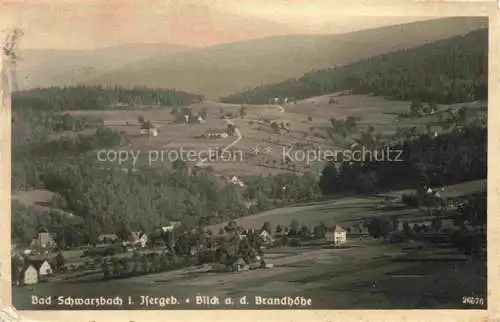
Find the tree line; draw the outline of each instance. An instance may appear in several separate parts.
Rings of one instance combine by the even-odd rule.
[[[169,106],[186,105],[201,101],[204,99],[202,95],[195,94],[173,89],[167,89],[139,87],[126,88],[121,86],[107,87],[99,85],[94,86],[80,85],[81,86],[39,88],[16,92],[13,94],[12,103],[13,109],[34,109],[48,111],[93,110],[98,110],[129,107],[154,106]]]
[[[481,29],[462,36],[459,36],[412,48],[368,58],[352,64],[308,73],[299,78],[286,80],[276,84],[259,86],[251,90],[238,93],[222,98],[221,102],[234,103],[267,104],[270,97],[294,97],[298,99],[327,94],[351,88],[354,94],[371,94],[397,100],[419,100],[441,104],[447,104],[487,99],[488,45],[488,29]]]
[[[358,162],[331,162],[324,168],[319,184],[323,194],[328,195],[342,193],[348,191],[360,193],[373,193],[404,189],[420,189],[425,186],[439,186],[455,184],[473,180],[486,178],[487,143],[487,129],[481,126],[472,125],[464,128],[459,128],[436,137],[426,134],[410,139],[383,147],[379,147],[373,151],[368,151],[373,154],[376,150],[382,158],[375,160],[367,154],[366,160]]]

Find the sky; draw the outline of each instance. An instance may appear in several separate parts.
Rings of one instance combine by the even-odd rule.
[[[93,0],[77,1],[53,0],[49,2],[42,0],[18,0],[12,3],[7,0],[0,3],[0,21],[4,22],[0,27],[4,28],[14,24],[21,26],[25,32],[20,48],[47,49],[88,49],[126,44],[165,43],[203,47],[217,44],[279,35],[296,34],[332,34],[428,19],[433,17],[412,17],[382,16],[353,16],[340,6],[332,6],[332,1],[270,0],[151,0],[132,1],[126,0]]]

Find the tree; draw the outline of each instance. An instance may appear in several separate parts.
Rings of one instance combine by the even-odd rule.
[[[315,227],[314,228],[314,234],[316,238],[324,238],[326,233],[328,229],[324,221],[322,221]]]
[[[143,116],[139,115],[141,116],[138,116],[138,120],[139,124],[142,124],[140,125],[144,124],[145,120]]]
[[[240,110],[239,111],[240,117],[241,117],[243,118],[246,114],[246,108],[245,106],[241,106]]]
[[[279,125],[274,121],[271,123],[271,127],[274,132],[278,133],[280,129]]]
[[[292,220],[289,231],[289,235],[297,235],[299,233],[299,229],[300,225],[298,221],[295,219],[293,220]]]
[[[423,106],[422,102],[419,100],[413,100],[410,105],[410,112],[412,116],[418,115],[422,112]]]
[[[278,234],[282,232],[283,231],[282,227],[278,224],[276,227],[276,233]]]
[[[436,102],[432,101],[428,103],[431,113],[436,113],[438,110],[438,104],[437,106]]]
[[[408,222],[405,221],[403,224],[403,231],[408,237],[411,233],[411,228]]]
[[[312,117],[308,116],[308,120],[307,118],[308,122],[310,122],[312,121]]]
[[[309,227],[308,227],[305,225],[303,225],[300,230],[300,234],[302,238],[308,239],[310,236],[310,234]]]
[[[56,268],[59,272],[60,271],[64,270],[65,264],[65,259],[62,253],[63,252],[58,252],[58,253],[55,260],[56,260]]]
[[[266,230],[267,232],[271,234],[272,233],[272,229],[271,224],[269,221],[268,221],[264,222],[264,223],[262,227],[262,230]]]
[[[431,226],[432,226],[432,230],[436,232],[440,231],[442,227],[442,220],[438,218],[434,218],[432,221]]]
[[[207,117],[207,108],[203,108],[200,112],[199,115],[204,119],[208,118]]]
[[[393,229],[392,227],[391,220],[386,216],[379,216],[381,217],[376,217],[372,218],[368,224],[368,231],[370,235],[371,236],[375,238],[380,238],[381,237],[385,239],[391,233]]]

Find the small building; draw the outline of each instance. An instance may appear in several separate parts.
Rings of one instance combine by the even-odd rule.
[[[129,241],[133,244],[138,246],[142,248],[145,248],[147,244],[148,240],[148,235],[142,232],[131,232],[130,234]]]
[[[154,136],[154,137],[158,136],[158,131],[156,127],[152,127],[150,128],[141,128],[140,130],[140,134]]]
[[[117,241],[119,241],[119,237],[115,234],[102,234],[98,236],[98,239],[99,243],[106,244],[111,244]]]
[[[160,227],[163,232],[168,232],[172,231],[182,223],[178,221],[171,221],[168,225]]]
[[[42,276],[50,275],[54,272],[53,271],[51,264],[46,260],[44,260],[41,264],[38,269],[39,275]]]
[[[36,268],[32,265],[28,265],[24,270],[22,277],[22,281],[24,285],[28,285],[37,284],[38,282],[39,273]]]
[[[238,259],[235,264],[236,266],[236,271],[240,272],[241,271],[247,271],[249,270],[249,266],[242,258],[238,258]]]
[[[237,185],[241,187],[244,187],[245,186],[243,182],[236,176],[234,176],[234,175],[230,177],[229,182],[233,184]]]
[[[265,242],[263,243],[269,244],[274,242],[274,240],[271,234],[271,233],[264,229],[261,229],[260,233],[259,231],[259,237]]]
[[[204,118],[200,115],[197,116],[197,121],[200,123],[204,123],[205,122]]]
[[[335,244],[337,246],[341,245],[345,243],[346,243],[347,235],[346,231],[341,226],[337,225],[335,225],[335,226],[325,233],[325,237],[328,242],[331,243]]]
[[[32,240],[31,245],[31,246],[35,247],[46,248],[52,248],[56,246],[56,244],[52,236],[49,232],[45,231],[41,231],[37,236],[37,237]]]
[[[208,130],[207,130],[204,136],[208,138],[226,138],[229,136],[226,129],[210,129]]]
[[[436,137],[442,134],[443,130],[441,126],[433,125],[432,125],[429,130],[433,137]]]

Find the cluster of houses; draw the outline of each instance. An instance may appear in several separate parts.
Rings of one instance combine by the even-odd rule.
[[[38,284],[40,277],[52,275],[54,271],[53,268],[56,265],[47,258],[40,257],[36,257],[24,258],[23,256],[15,255],[18,258],[12,260],[12,263],[20,263],[22,264],[12,265],[12,280],[13,284],[18,285],[27,285]]]
[[[51,233],[45,230],[41,230],[30,244],[29,248],[24,249],[20,252],[16,250],[16,244],[12,244],[12,258],[11,262],[12,266],[12,282],[16,285],[28,285],[38,283],[40,277],[53,275],[55,263],[49,256],[51,252],[57,245]]]
[[[317,236],[320,237],[324,237],[327,243],[337,246],[341,246],[347,242],[347,232],[344,228],[336,224],[334,224],[326,229],[324,236]],[[289,234],[286,231],[278,232],[277,231],[274,238],[272,233],[262,227],[261,229],[257,231],[257,235],[258,235],[265,245],[272,245],[275,241],[275,237],[280,237]],[[248,234],[256,231],[253,229],[247,229],[239,232],[240,239],[247,238]]]
[[[33,241],[32,245],[48,250],[43,254],[33,255],[29,250],[25,250],[23,254],[13,252],[12,269],[13,283],[17,285],[29,285],[38,283],[42,277],[46,277],[52,275],[57,264],[55,256],[50,256],[48,249],[55,247],[55,243],[50,233],[46,231],[41,231]],[[115,234],[102,234],[98,236],[98,242],[102,244],[107,244],[120,243],[127,248],[127,251],[132,251],[138,248],[147,248],[149,239],[147,234],[142,232],[131,232],[128,239],[122,240]],[[244,229],[240,227],[237,232],[240,240],[247,238],[249,234],[256,234],[261,240],[264,246],[272,246],[275,242],[275,238],[284,235],[284,233],[277,233],[273,236],[271,232],[263,228],[258,230],[250,229]],[[325,238],[329,244],[333,244],[339,246],[346,242],[346,230],[336,224],[325,231]],[[171,232],[182,223],[175,221],[160,228],[164,232]],[[233,269],[239,271],[248,269],[248,264],[240,259],[234,265]],[[197,247],[192,247],[191,255],[195,255],[198,251]],[[265,265],[261,260],[260,267],[271,267],[271,265]]]

